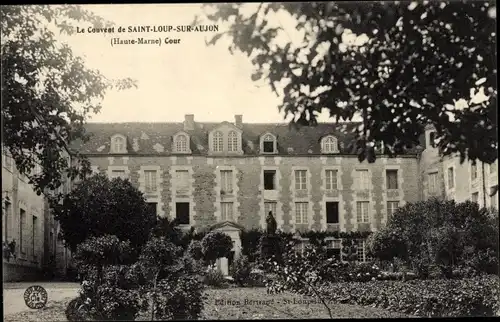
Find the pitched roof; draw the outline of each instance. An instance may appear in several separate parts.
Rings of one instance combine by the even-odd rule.
[[[76,148],[83,154],[102,155],[109,154],[112,135],[121,134],[127,138],[128,154],[163,155],[172,154],[173,136],[182,131],[190,134],[190,147],[193,155],[206,155],[208,151],[208,134],[223,123],[206,123],[196,122],[193,130],[184,130],[184,123],[148,123],[131,122],[127,123],[86,123],[86,130],[91,136],[89,140],[83,144],[77,142],[72,146]],[[355,137],[354,129],[360,124],[356,122],[344,123],[345,131],[342,126],[329,123],[321,123],[313,127],[290,128],[287,123],[242,123],[242,147],[245,155],[258,155],[260,147],[260,136],[268,132],[276,135],[278,154],[285,155],[308,155],[321,154],[321,138],[327,135],[333,135],[338,139],[340,154],[353,154],[354,150],[349,148]]]

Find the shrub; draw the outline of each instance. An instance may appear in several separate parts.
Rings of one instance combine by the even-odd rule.
[[[82,282],[82,288],[80,292],[80,300],[76,302],[72,303],[73,307],[68,307],[68,312],[72,312],[76,316],[88,316],[95,320],[134,320],[140,311],[144,309],[146,304],[141,297],[137,285],[137,279],[134,272],[130,266],[109,266],[104,269],[102,279],[99,280],[95,278],[95,274],[87,275],[91,278]],[[78,313],[75,313],[75,306],[79,305]]]
[[[86,311],[84,307],[84,301],[81,297],[77,297],[77,298],[72,299],[68,304],[65,310],[65,315],[68,321],[92,321],[92,317]]]
[[[205,285],[217,288],[223,288],[227,287],[227,283],[224,276],[220,270],[215,267],[215,265],[212,265],[207,268],[203,278]]]
[[[485,208],[479,208],[478,204],[468,201],[460,203],[435,199],[407,204],[396,211],[383,229],[376,232],[369,240],[370,253],[381,260],[388,260],[398,257],[406,263],[422,278],[453,277],[454,268],[467,266],[476,271],[491,274],[498,273],[498,241],[499,235],[498,226],[494,223],[498,222],[498,213],[491,212]]]
[[[194,276],[185,275],[181,278],[161,280],[158,284],[158,289],[161,296],[157,298],[156,312],[155,315],[162,320],[195,320],[199,318],[204,306],[202,301],[206,298],[203,295],[204,286],[199,276],[193,275]]]
[[[214,231],[204,236],[202,240],[202,248],[205,259],[210,263],[214,263],[216,259],[223,257],[229,257],[229,255],[233,246],[232,239],[226,234],[222,232]]]
[[[155,226],[156,218],[152,214],[141,192],[128,181],[117,178],[110,180],[104,175],[100,174],[87,178],[68,194],[64,196],[62,203],[51,204],[55,217],[61,225],[61,238],[74,253],[78,245],[90,237],[97,237],[105,235],[112,235],[117,236],[119,240],[128,240],[132,249],[139,250],[148,240],[150,231]]]
[[[259,246],[260,240],[263,234],[262,230],[258,229],[253,229],[246,231],[241,231],[240,235],[242,251],[242,255],[247,256],[249,262],[255,262],[258,260],[260,251]]]
[[[147,287],[149,291],[147,294],[152,299],[151,304],[151,319],[159,318],[162,319],[188,319],[197,318],[203,307],[202,291],[203,287],[200,268],[187,252],[184,257],[178,257],[179,251],[183,249],[175,245],[169,240],[164,237],[153,237],[143,248],[140,256],[140,260],[139,264],[148,279]]]
[[[252,267],[248,259],[245,255],[241,255],[240,257],[233,262],[232,272],[232,276],[235,282],[240,286],[245,286],[251,283],[251,275]]]
[[[343,283],[329,283],[320,287],[319,292],[326,298],[333,302],[375,307],[396,311],[416,316],[429,317],[491,316],[499,310],[499,300],[500,289],[498,276],[487,276],[472,279],[452,280],[414,280],[405,282],[395,281],[372,281],[364,283],[357,282]]]
[[[201,242],[197,240],[192,240],[191,243],[190,243],[187,251],[188,253],[193,259],[198,261],[203,259],[203,250]]]

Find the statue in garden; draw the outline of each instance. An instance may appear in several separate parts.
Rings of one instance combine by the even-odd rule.
[[[267,228],[267,234],[270,235],[274,235],[277,229],[277,223],[271,211],[270,210],[266,218]]]

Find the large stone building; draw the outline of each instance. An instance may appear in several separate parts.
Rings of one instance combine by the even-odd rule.
[[[13,160],[6,151],[2,148],[2,214],[3,268],[3,275],[4,281],[18,281],[39,280],[51,273],[57,276],[64,276],[71,258],[71,254],[64,246],[62,241],[58,238],[59,226],[52,216],[47,203],[43,195],[37,195],[26,176],[20,174],[17,170]],[[61,187],[61,189],[69,189],[69,182]],[[5,258],[6,250],[11,254],[10,258]],[[38,166],[33,171],[41,171]],[[13,245],[13,250],[6,245]]]
[[[234,122],[208,123],[196,123],[193,115],[186,115],[183,123],[88,123],[87,130],[93,134],[91,140],[79,148],[88,157],[95,172],[105,173],[111,177],[126,177],[143,192],[148,202],[157,214],[177,219],[186,227],[215,227],[226,232],[233,238],[235,252],[239,253],[239,228],[265,228],[265,216],[272,210],[280,229],[287,231],[320,230],[341,231],[375,231],[384,225],[388,218],[399,206],[433,196],[463,200],[472,198],[481,203],[486,192],[482,187],[490,188],[496,184],[497,163],[487,169],[484,183],[481,170],[474,177],[470,173],[474,167],[469,163],[460,164],[457,157],[441,158],[433,145],[433,130],[429,127],[421,141],[423,145],[392,159],[381,154],[374,163],[359,162],[356,155],[346,148],[354,137],[335,128],[332,123],[292,130],[285,124],[243,124],[241,115],[236,115]],[[494,205],[493,196],[486,199],[486,206]],[[359,253],[359,260],[366,260],[364,251]],[[350,123],[347,133],[359,124]],[[332,242],[332,247],[340,247],[340,242]]]
[[[435,197],[460,201],[473,200],[484,206],[498,208],[498,162],[489,165],[480,163],[460,162],[458,157],[441,157],[434,145],[434,129],[427,127],[420,146],[394,158],[379,154],[375,163],[359,162],[356,155],[347,149],[353,136],[337,129],[333,124],[320,124],[316,127],[303,127],[298,130],[290,129],[287,124],[244,124],[240,115],[235,116],[235,122],[207,123],[194,122],[194,115],[186,115],[184,123],[89,123],[86,128],[93,134],[90,140],[77,148],[91,160],[93,171],[104,173],[112,177],[126,177],[143,192],[153,211],[159,215],[178,219],[183,227],[212,228],[226,232],[234,241],[234,251],[237,257],[241,247],[239,230],[265,226],[265,217],[271,211],[276,218],[279,228],[285,231],[324,230],[335,231],[375,231],[383,226],[395,209],[406,203]],[[12,159],[2,151],[2,230],[4,243],[16,241],[15,257],[4,261],[4,280],[24,280],[40,278],[44,270],[65,276],[72,255],[58,238],[59,228],[42,196],[36,195],[24,176],[18,174]],[[341,240],[332,240],[329,246],[334,252],[341,247]],[[359,260],[366,260],[364,242],[360,241]],[[227,262],[223,259],[219,264],[227,272]],[[347,133],[357,125],[352,123],[347,126]],[[71,187],[67,183],[61,188],[67,190]]]

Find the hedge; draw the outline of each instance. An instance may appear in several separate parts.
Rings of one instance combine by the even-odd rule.
[[[333,302],[376,307],[407,314],[414,316],[429,317],[493,316],[498,315],[500,307],[499,303],[500,283],[498,276],[491,275],[474,278],[457,280],[447,280],[443,279],[435,280],[388,281],[353,282],[345,283],[330,283],[319,288],[320,293]]]

